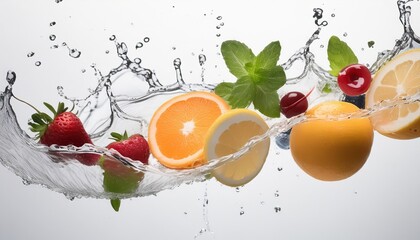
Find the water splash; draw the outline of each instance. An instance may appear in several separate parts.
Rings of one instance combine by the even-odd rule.
[[[8,85],[4,91],[0,93],[0,152],[1,163],[30,184],[39,184],[53,190],[64,194],[71,199],[79,197],[110,198],[126,198],[152,195],[166,189],[172,189],[184,183],[206,180],[206,175],[215,168],[241,156],[258,143],[264,139],[274,137],[281,133],[289,130],[296,124],[303,122],[317,120],[301,115],[288,119],[270,120],[270,129],[264,134],[253,138],[237,152],[220,158],[211,160],[207,164],[194,169],[184,170],[167,169],[161,165],[152,157],[149,166],[122,156],[117,152],[95,145],[87,144],[81,147],[67,146],[54,146],[48,147],[39,144],[27,134],[18,124],[10,100],[13,96],[12,88],[16,80],[16,74],[12,71],[8,71],[6,78]],[[127,107],[144,102],[152,98],[159,96],[199,90],[210,91],[214,90],[215,84],[206,83],[204,75],[205,55],[200,53],[199,64],[202,68],[202,83],[190,83],[184,80],[181,67],[181,59],[177,58],[173,62],[175,78],[172,84],[162,85],[153,70],[143,67],[141,58],[131,59],[128,55],[128,46],[123,42],[118,42],[116,36],[112,35],[109,40],[114,42],[117,54],[121,61],[120,65],[105,73],[97,69],[95,65],[91,66],[98,80],[96,87],[84,98],[74,98],[67,95],[64,88],[60,86],[56,89],[60,96],[75,104],[78,109],[78,113],[85,125],[90,124],[94,115],[103,110],[108,114],[99,121],[92,123],[95,127],[90,132],[92,139],[96,140],[107,134],[115,122],[122,120],[136,122],[144,132],[148,124],[147,119],[142,116],[134,116],[126,111]],[[145,174],[136,191],[128,194],[117,194],[104,191],[103,182],[103,170],[98,166],[87,167],[81,164],[74,158],[74,154],[82,154],[89,153],[107,156]],[[318,39],[323,26],[327,25],[322,20],[322,9],[314,9],[317,27],[304,46],[289,58],[282,66],[287,71],[293,67],[296,61],[301,61],[305,64],[302,72],[296,77],[287,78],[287,85],[297,84],[304,79],[313,79],[320,95],[326,84],[331,86],[333,93],[340,93],[335,82],[335,78],[315,62],[315,56],[310,50],[314,42]],[[398,1],[398,7],[400,11],[400,20],[405,31],[392,49],[381,52],[374,63],[370,65],[370,70],[373,74],[386,62],[400,52],[418,45],[420,40],[411,28],[410,21],[411,9],[407,4],[412,1]],[[377,112],[397,106],[420,101],[420,93],[398,99],[386,100],[369,109],[364,109],[356,113],[326,118],[332,121],[353,118],[368,117]],[[131,73],[148,85],[140,95],[132,96],[116,93],[113,87],[125,72]],[[72,49],[63,43],[69,50],[69,55],[76,58],[82,53],[76,49]]]

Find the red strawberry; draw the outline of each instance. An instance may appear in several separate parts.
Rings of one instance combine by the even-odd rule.
[[[109,149],[113,149],[119,152],[120,154],[133,160],[140,161],[144,164],[148,164],[149,154],[150,156],[149,148],[148,144],[146,140],[143,136],[139,134],[135,134],[128,137],[127,132],[122,135],[114,132],[110,135],[114,138],[110,138],[116,141],[111,143],[106,147]]]
[[[54,117],[52,118],[44,112],[39,112],[32,115],[32,122],[29,122],[32,131],[37,133],[37,137],[40,139],[40,143],[50,146],[54,144],[62,146],[73,145],[77,147],[81,147],[86,143],[92,144],[92,141],[84,128],[82,123],[78,117],[64,106],[64,103],[59,103],[56,111],[48,102],[43,104],[54,113]],[[95,165],[100,156],[93,154],[75,154],[74,157],[82,163],[86,165]]]
[[[121,193],[119,194],[135,192],[144,176],[144,173],[127,166],[118,161],[104,157],[101,164],[104,170],[104,175],[103,184],[105,192]],[[111,143],[106,147],[109,149],[113,149],[117,151],[122,155],[136,161],[140,161],[144,164],[148,164],[149,152],[149,147],[147,141],[139,134],[135,134],[129,137],[126,131],[123,135],[114,132],[111,133],[112,139],[116,141]],[[119,211],[121,202],[120,199],[111,199],[111,204],[115,211]]]

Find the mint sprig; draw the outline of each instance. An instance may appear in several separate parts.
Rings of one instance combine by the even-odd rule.
[[[227,67],[232,74],[237,77],[237,81],[233,83],[227,82],[221,83],[215,88],[215,92],[226,100],[232,108],[246,108],[252,103],[257,110],[269,117],[280,117],[279,97],[277,91],[280,87],[284,85],[286,81],[286,77],[283,68],[277,64],[280,56],[281,48],[279,41],[271,42],[256,56],[248,46],[241,42],[233,40],[222,42],[221,51]]]
[[[329,40],[327,49],[328,59],[330,63],[331,71],[330,69],[330,74],[334,76],[338,76],[339,72],[345,67],[351,64],[355,64],[358,63],[358,59],[355,55],[351,48],[343,41],[342,41],[336,36],[332,36]]]

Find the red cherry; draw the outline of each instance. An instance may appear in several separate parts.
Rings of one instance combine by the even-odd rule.
[[[351,96],[357,96],[363,94],[368,90],[371,83],[372,77],[370,72],[368,68],[361,64],[353,64],[348,66],[341,70],[338,76],[337,81],[340,88],[346,95]]]
[[[281,98],[280,102],[281,112],[288,118],[298,115],[305,112],[306,111],[308,107],[308,103],[307,96],[300,92],[294,91],[288,93]]]

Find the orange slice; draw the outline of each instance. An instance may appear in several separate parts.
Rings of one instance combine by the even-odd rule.
[[[420,49],[412,49],[397,56],[382,67],[375,75],[372,81],[370,88],[366,94],[366,107],[369,108],[383,100],[394,99],[399,97],[413,95],[420,92]],[[380,133],[391,138],[402,139],[411,139],[420,137],[420,102],[401,105],[388,110],[381,111],[373,115],[370,119],[375,130]]]
[[[163,165],[169,168],[181,169],[186,168],[192,168],[201,165],[205,162],[203,155],[203,150],[205,138],[209,128],[220,115],[229,109],[229,105],[220,97],[213,93],[207,92],[191,92],[174,97],[159,107],[152,117],[149,126],[148,139],[151,152],[156,159]]]

